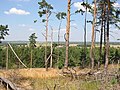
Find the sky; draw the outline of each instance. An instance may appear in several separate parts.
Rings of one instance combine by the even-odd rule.
[[[39,8],[38,2],[42,1],[40,0],[0,0],[0,25],[8,25],[9,27],[9,35],[5,37],[5,41],[27,41],[29,40],[29,36],[33,33],[36,33],[37,39],[37,41],[45,41],[45,39],[43,35],[45,32],[45,24],[41,22],[42,18],[40,18],[38,14]],[[76,14],[78,15],[73,14],[72,16],[71,14],[71,24],[70,37],[70,41],[74,41],[81,42],[83,41],[84,27],[84,15]],[[49,23],[49,35],[48,40],[50,41],[51,32],[51,28],[52,26],[53,30],[54,41],[57,41],[58,29],[60,22],[60,21],[56,19],[55,14],[53,14],[50,16]],[[66,12],[67,10],[67,0],[46,0],[47,2],[51,4],[54,8],[53,12]],[[116,40],[119,39],[120,39],[120,31],[113,27],[111,27],[110,30],[110,41],[113,42],[120,42]],[[79,9],[83,9],[85,8],[80,5],[82,1],[83,0],[73,0],[71,1],[75,3],[71,6],[71,13],[73,13],[77,10]],[[64,36],[66,28],[66,19],[62,21],[62,23],[60,37],[60,41],[65,41],[64,38]],[[92,27],[91,29],[91,24],[87,24],[87,41],[91,41],[91,33]],[[92,17],[90,13],[87,14],[87,19],[92,21]],[[120,0],[118,0],[116,4],[115,3],[115,7],[120,7]],[[99,41],[99,32],[97,32],[96,36],[96,40]],[[37,23],[34,23],[34,20],[37,20]],[[90,2],[91,4],[91,0],[87,0]]]

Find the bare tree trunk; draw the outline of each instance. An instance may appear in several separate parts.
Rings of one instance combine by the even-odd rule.
[[[8,68],[8,45],[6,45],[6,71]]]
[[[104,27],[103,25],[104,29],[104,61],[103,61],[105,65],[105,61],[106,51],[106,47],[105,49],[106,45],[106,6],[104,2]]]
[[[102,54],[102,46],[103,34],[103,17],[104,19],[103,15],[104,17],[103,8],[102,10],[102,15],[101,28],[100,41],[100,47],[99,56],[98,65],[98,69],[100,66],[100,62]]]
[[[96,17],[96,0],[94,0],[94,14],[92,28],[92,42],[90,52],[91,63],[92,61],[91,65],[92,65],[91,67],[93,70],[94,66],[94,55],[93,51],[94,53],[95,42],[94,44],[95,38],[95,29]]]
[[[105,61],[106,51],[106,28],[105,30],[106,21],[104,21],[104,25],[105,23],[104,28],[104,63],[105,65]]]
[[[20,59],[10,44],[8,43],[9,46],[16,57],[22,65],[26,68],[28,67],[20,60]]]
[[[52,56],[53,50],[53,29],[51,29],[51,55],[50,64],[50,68],[52,68],[53,64],[53,57],[52,59],[53,54]]]
[[[60,22],[58,32],[58,46],[59,48],[60,42],[60,32],[62,21],[61,19]],[[58,53],[57,62],[57,69],[58,67],[59,55],[59,50],[58,48]]]
[[[47,45],[48,41],[47,43],[48,37],[48,13],[46,9],[46,32],[45,41],[46,39],[45,46],[45,64],[46,72],[48,70],[47,61]]]
[[[105,68],[106,73],[107,72],[109,60],[109,21],[110,9],[110,0],[107,0],[108,7],[107,10],[107,31],[106,40],[107,38],[106,47],[106,57]]]
[[[84,32],[84,59],[83,60],[85,61],[81,61],[84,63],[82,65],[84,69],[85,66],[86,56],[86,29],[87,23],[86,25],[87,17],[87,6],[86,6],[85,19]],[[86,4],[88,1],[89,0],[86,0]]]
[[[67,15],[67,21],[66,34],[66,55],[64,67],[67,68],[68,66],[68,58],[69,54],[68,56],[69,50],[69,39],[70,27],[70,10],[71,4],[71,0],[68,0],[68,4]]]

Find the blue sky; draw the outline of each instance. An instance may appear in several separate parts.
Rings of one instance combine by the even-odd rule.
[[[39,10],[38,2],[42,0],[1,0],[0,5],[0,24],[7,25],[9,25],[10,32],[9,30],[10,35],[5,38],[6,41],[26,41],[28,40],[30,35],[35,32],[37,37],[38,37],[37,41],[43,41],[45,40],[43,35],[41,34],[46,32],[45,31],[44,23],[41,23],[41,19],[38,14],[38,10]],[[70,41],[83,41],[83,37],[84,31],[83,33],[84,27],[84,14],[82,17],[79,13],[78,15],[72,15],[71,18],[72,21],[71,24]],[[54,12],[62,11],[66,12],[67,10],[67,0],[47,0],[54,8]],[[59,23],[60,22],[56,19],[54,14],[52,14],[50,18],[49,25],[50,28],[52,25],[54,32],[54,41],[57,41],[57,34]],[[120,38],[120,31],[112,27],[111,30],[112,31],[113,31],[110,36],[110,41],[117,41],[118,38]],[[82,0],[73,0],[74,3],[71,8],[72,8],[71,12],[74,13],[74,11],[78,9],[79,8],[84,8],[79,5]],[[61,29],[61,41],[64,41],[63,34],[64,36],[66,25],[66,20],[63,20],[62,26]],[[87,24],[87,41],[91,41],[91,25],[89,24]],[[88,12],[87,18],[90,20],[92,20],[92,18],[90,14]],[[119,2],[115,5],[118,7],[120,7],[120,0],[117,1]],[[99,33],[97,33],[97,38],[95,39],[99,40]],[[38,22],[36,23],[34,23],[34,20],[38,20]],[[51,32],[51,31],[49,27],[49,36]],[[87,0],[90,2],[91,2],[91,0]],[[50,36],[49,39],[50,41]]]

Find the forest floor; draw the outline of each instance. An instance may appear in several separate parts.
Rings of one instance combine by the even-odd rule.
[[[3,77],[8,79],[12,82],[18,87],[23,88],[20,90],[120,90],[120,73],[119,71],[120,65],[109,65],[108,69],[108,73],[107,78],[103,73],[103,66],[99,71],[95,70],[92,73],[91,70],[87,68],[83,69],[77,68],[79,67],[74,67],[73,69],[65,70],[64,71],[59,69],[48,69],[48,71],[45,70],[45,68],[38,68],[20,69],[16,69],[4,70],[0,70],[0,77]],[[5,90],[1,84],[0,86],[0,90]]]

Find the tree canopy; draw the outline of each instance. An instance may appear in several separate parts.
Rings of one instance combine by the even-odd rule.
[[[6,38],[5,37],[5,36],[9,35],[8,30],[9,32],[8,25],[3,26],[5,25],[0,25],[0,42],[1,44],[1,40]]]

